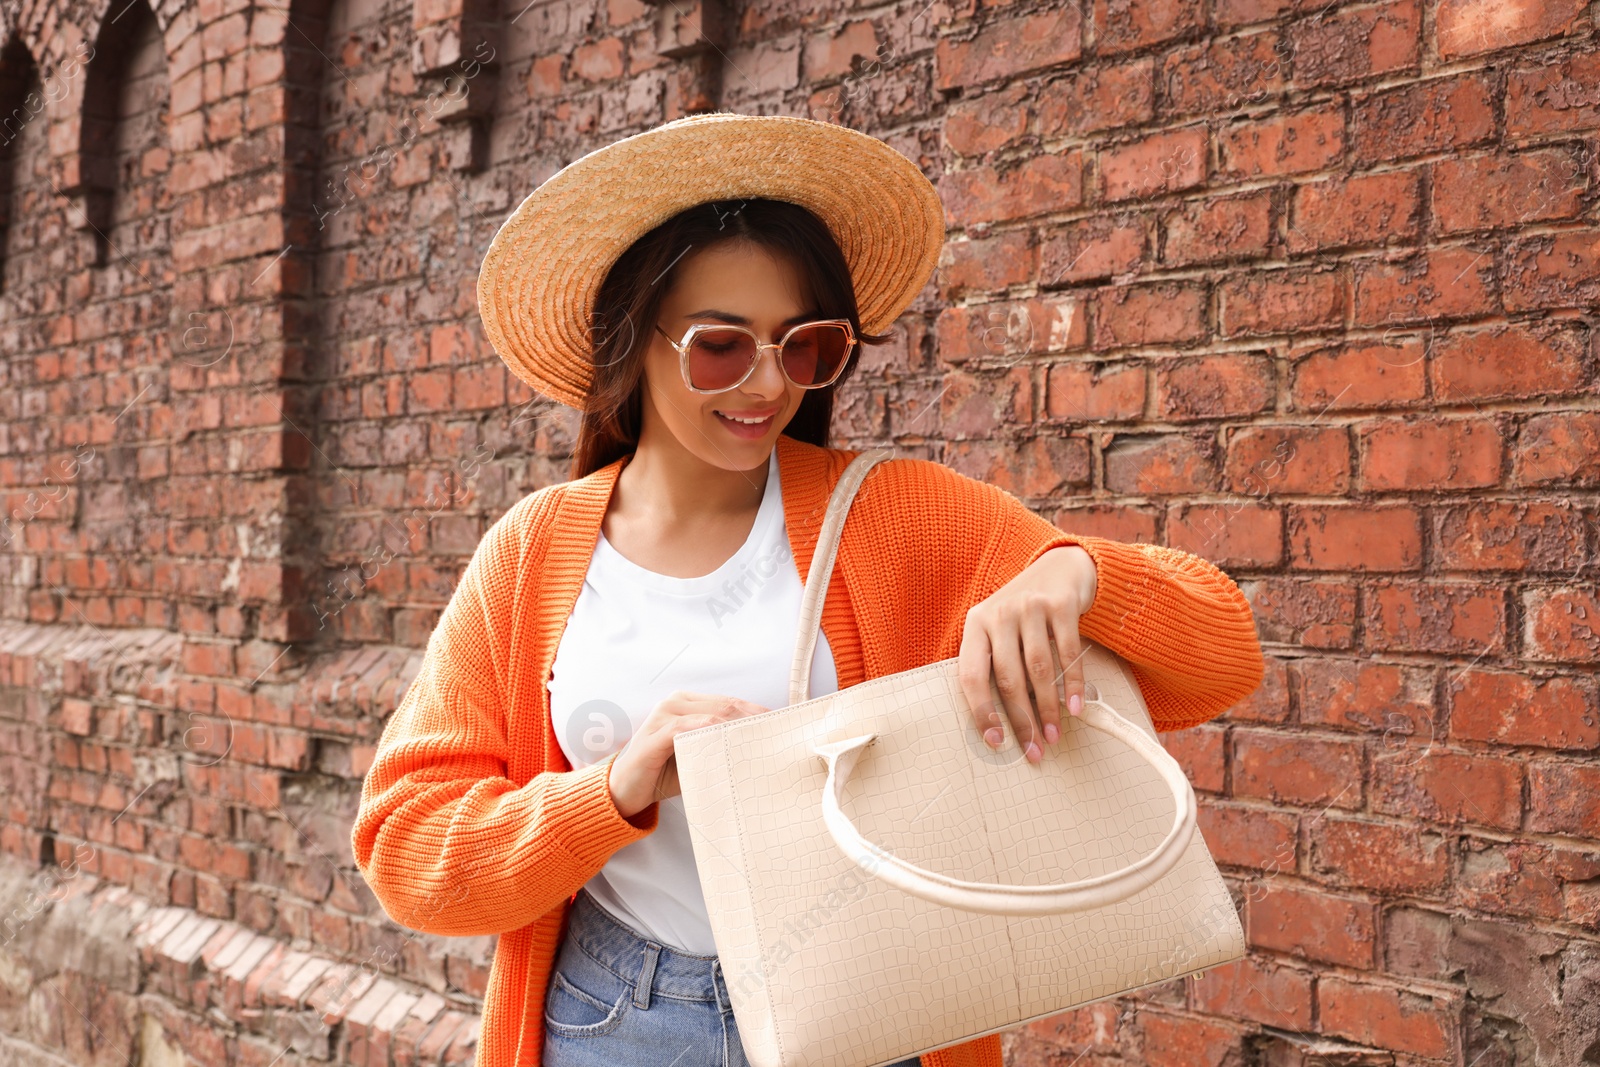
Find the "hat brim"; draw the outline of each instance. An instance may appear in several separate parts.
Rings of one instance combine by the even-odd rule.
[[[535,390],[581,411],[591,385],[590,321],[598,288],[616,259],[643,234],[684,209],[713,200],[761,197],[796,203],[812,211],[832,232],[850,269],[864,331],[884,332],[920,292],[935,269],[944,239],[944,212],[936,189],[916,165],[882,140],[837,124],[793,116],[752,116],[718,112],[688,116],[612,143],[568,164],[527,196],[497,231],[483,260],[477,286],[479,310],[490,344],[517,376]]]

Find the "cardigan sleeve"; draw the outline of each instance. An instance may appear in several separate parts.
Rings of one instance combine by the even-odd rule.
[[[1088,552],[1098,569],[1095,600],[1079,620],[1080,635],[1119,654],[1130,664],[1158,731],[1180,730],[1208,721],[1253,692],[1264,678],[1265,666],[1252,610],[1244,594],[1220,568],[1198,556],[1179,549],[1066,533],[1041,517],[1008,492],[989,487],[1003,496],[1003,519],[991,534],[979,571],[977,603],[1055,547],[1078,545]]]
[[[520,786],[508,777],[507,695],[504,687],[514,596],[523,543],[522,526],[532,509],[518,506],[494,524],[477,547],[430,638],[420,669],[385,726],[364,783],[351,837],[356,865],[388,915],[401,925],[424,932],[458,936],[500,933],[522,928],[569,899],[620,848],[651,833],[657,825],[659,804],[652,804],[629,819],[620,814],[609,792],[608,773],[617,753],[578,771],[542,771]]]

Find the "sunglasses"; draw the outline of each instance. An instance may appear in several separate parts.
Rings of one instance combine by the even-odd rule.
[[[779,367],[788,381],[803,389],[823,388],[838,380],[857,342],[848,319],[806,321],[793,327],[776,343],[763,343],[753,331],[741,326],[698,323],[690,326],[680,341],[675,341],[657,323],[656,328],[679,353],[683,377],[690,390],[699,393],[719,393],[739,387],[752,373],[763,349],[777,349]]]

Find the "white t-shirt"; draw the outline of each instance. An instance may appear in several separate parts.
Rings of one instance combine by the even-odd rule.
[[[803,592],[787,535],[775,449],[762,500],[746,543],[712,573],[692,578],[669,577],[643,568],[624,557],[600,534],[580,593],[559,644],[549,685],[552,724],[559,744],[574,770],[594,764],[622,747],[661,701],[675,690],[732,695],[771,709],[789,705],[788,684]],[[661,944],[697,955],[716,954],[696,867],[681,795],[661,800],[657,827],[651,834],[618,850],[585,886],[595,899],[621,921]],[[820,633],[813,658],[810,697],[838,691],[835,667],[825,635]]]

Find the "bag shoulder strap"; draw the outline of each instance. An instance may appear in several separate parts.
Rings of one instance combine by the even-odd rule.
[[[791,706],[808,699],[811,666],[820,625],[821,614],[845,518],[858,489],[872,467],[893,455],[893,448],[879,448],[860,452],[842,472],[832,491],[809,569],[803,593],[794,657],[792,662],[789,701]]]

